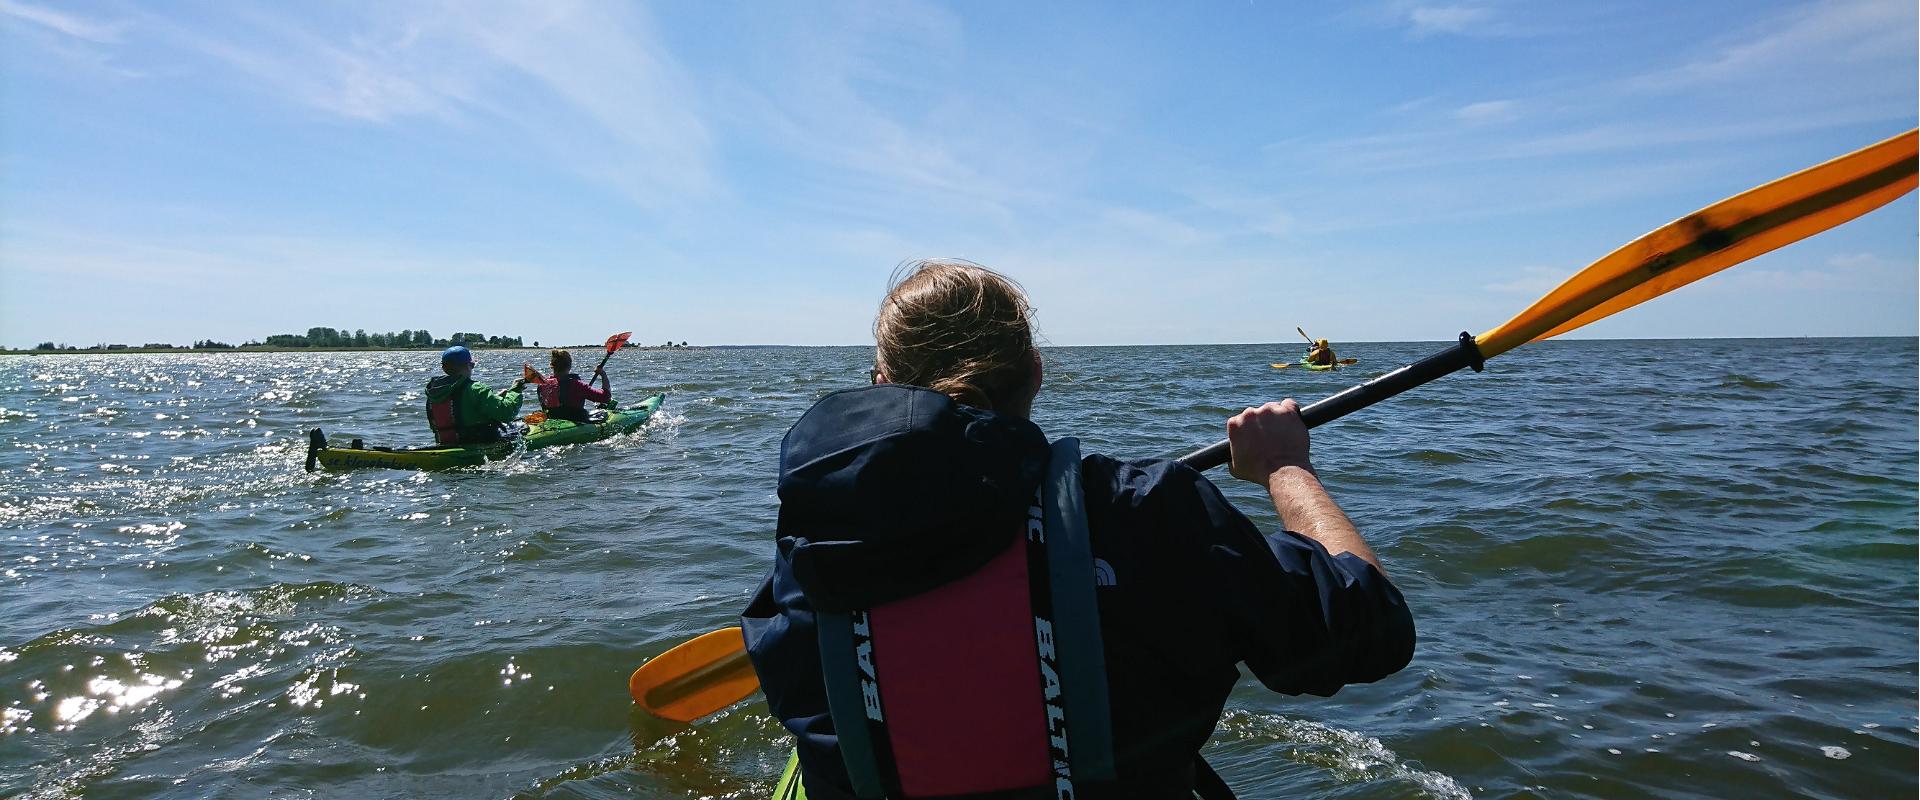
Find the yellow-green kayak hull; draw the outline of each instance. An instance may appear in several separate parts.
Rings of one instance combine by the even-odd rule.
[[[527,450],[600,440],[631,431],[655,416],[664,400],[665,394],[656,394],[628,407],[609,411],[603,421],[583,424],[560,420],[547,420],[531,426],[520,439],[463,447],[436,447],[409,449],[329,446],[319,428],[311,431],[306,468],[339,471],[368,468],[439,470],[478,466],[510,455],[523,443]]]

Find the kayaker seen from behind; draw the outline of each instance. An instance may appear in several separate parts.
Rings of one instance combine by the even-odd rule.
[[[1025,295],[1011,280],[970,262],[929,261],[909,265],[893,284],[875,321],[875,385],[828,394],[801,417],[782,442],[775,564],[742,617],[748,650],[773,714],[794,735],[804,797],[1063,797],[1218,798],[1232,794],[1199,757],[1245,664],[1265,686],[1279,693],[1330,695],[1346,684],[1377,681],[1409,663],[1415,636],[1411,613],[1366,543],[1320,482],[1309,459],[1309,437],[1292,400],[1250,408],[1226,421],[1234,476],[1264,486],[1286,530],[1265,535],[1203,476],[1176,461],[1081,455],[1071,438],[1052,443],[1028,418],[1044,378]]]
[[[1305,358],[1305,363],[1318,366],[1327,366],[1334,365],[1337,361],[1336,356],[1327,339],[1322,338],[1314,341]]]
[[[471,379],[474,359],[467,347],[456,345],[443,350],[441,364],[444,375],[431,378],[425,392],[428,420],[434,432],[436,443],[443,446],[466,445],[499,441],[511,434],[504,424],[515,421],[522,401],[521,389],[527,384],[524,378],[515,381],[511,389],[497,393]]]
[[[589,412],[584,404],[590,401],[596,404],[608,404],[612,399],[609,380],[603,368],[596,370],[596,375],[601,381],[601,389],[596,389],[572,372],[572,355],[568,350],[555,348],[550,353],[551,375],[547,376],[538,387],[538,397],[548,419],[561,419],[584,424],[590,421]]]

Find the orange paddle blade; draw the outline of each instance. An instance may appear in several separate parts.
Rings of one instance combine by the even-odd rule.
[[[746,653],[742,630],[736,626],[710,632],[680,645],[648,661],[633,672],[629,681],[630,696],[641,708],[659,718],[686,723],[719,711],[749,696],[759,688],[759,682]]]
[[[1916,147],[1920,132],[1911,131],[1729,198],[1647,234],[1595,262],[1512,319],[1475,338],[1482,355],[1489,359],[1522,344],[1559,335],[1643,302],[1757,256],[1835,227],[1881,206],[1916,188]]]
[[[627,343],[631,336],[631,332],[622,332],[609,337],[605,344],[607,353],[611,354],[619,349]]]
[[[523,378],[530,383],[540,383],[544,381],[543,375],[528,363],[523,363]]]

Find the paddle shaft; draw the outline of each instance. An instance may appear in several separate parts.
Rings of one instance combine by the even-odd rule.
[[[619,334],[609,340],[609,348],[588,380],[590,384],[593,375],[600,375],[603,379],[603,390],[610,392],[610,378],[604,374],[604,367],[614,353],[625,347],[626,341],[624,337],[628,334]]]
[[[617,351],[618,347],[614,350],[610,350],[604,355],[602,361],[597,365],[593,374],[596,375],[602,374],[605,364],[609,361],[612,354]]]
[[[1455,346],[1432,356],[1315,402],[1301,409],[1300,414],[1307,427],[1313,428],[1464,368],[1482,369],[1485,361],[1470,334],[1463,333]],[[1180,457],[1179,462],[1200,471],[1204,471],[1228,463],[1230,459],[1230,442],[1223,440],[1212,445]]]

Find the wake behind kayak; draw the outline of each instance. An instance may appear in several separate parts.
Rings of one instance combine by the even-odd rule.
[[[318,468],[334,471],[371,468],[438,470],[477,466],[511,455],[522,442],[527,450],[563,445],[596,441],[631,431],[653,417],[663,402],[665,394],[655,394],[629,407],[608,411],[604,419],[583,424],[562,420],[548,419],[531,426],[524,437],[479,445],[455,447],[395,448],[363,447],[357,439],[351,447],[330,446],[320,428],[311,429],[306,464],[308,472]]]

